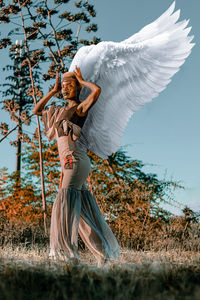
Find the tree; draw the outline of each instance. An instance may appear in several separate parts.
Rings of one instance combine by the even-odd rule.
[[[29,76],[29,70],[26,64],[23,63],[26,58],[26,53],[23,44],[17,42],[10,49],[9,57],[13,63],[3,68],[4,71],[8,69],[11,73],[5,79],[6,83],[1,84],[2,87],[5,88],[2,92],[2,96],[4,100],[2,101],[4,110],[9,112],[11,120],[18,124],[17,133],[17,140],[11,142],[9,143],[17,148],[16,155],[16,169],[17,175],[16,177],[19,185],[20,174],[21,168],[21,143],[30,141],[28,134],[24,133],[22,127],[22,122],[26,125],[30,125],[31,121],[29,111],[32,106],[33,101],[31,95],[28,91],[31,83],[31,80]],[[39,73],[38,66],[33,74],[34,81],[37,85],[37,91],[38,95],[41,94],[41,89],[39,83]],[[0,128],[3,135],[7,133],[9,129],[8,124],[4,123],[1,123]]]
[[[27,67],[29,72],[30,84],[27,91],[31,96],[34,104],[37,104],[37,98],[41,98],[42,93],[38,94],[38,88],[34,79],[34,71],[41,66],[44,61],[48,67],[48,71],[39,81],[55,78],[56,71],[65,72],[78,48],[82,44],[90,44],[99,42],[99,38],[93,37],[91,41],[84,39],[79,39],[81,29],[84,28],[88,33],[97,31],[97,25],[91,23],[91,18],[95,17],[96,14],[93,6],[86,1],[74,2],[76,12],[66,11],[69,0],[41,1],[34,1],[34,3],[29,0],[13,0],[12,6],[7,0],[5,4],[2,0],[0,3],[1,8],[0,13],[0,22],[6,24],[10,23],[15,25],[5,38],[0,40],[0,49],[11,48],[14,46],[13,37],[21,35],[24,42],[25,59],[20,64]],[[45,227],[46,207],[43,173],[42,152],[42,144],[39,119],[37,115],[37,120],[40,160],[40,168],[44,218],[44,225]],[[0,126],[5,134],[8,129],[5,123]],[[73,34],[74,30],[76,30],[76,35]]]

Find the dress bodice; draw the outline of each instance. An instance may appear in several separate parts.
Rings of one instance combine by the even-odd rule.
[[[80,136],[82,127],[87,116],[79,117],[76,113],[77,104],[70,108],[58,106],[52,106],[48,109],[42,111],[42,120],[44,124],[45,130],[45,134],[49,140],[57,139],[58,149],[60,158],[63,158],[67,154],[74,152],[77,148],[76,141]]]

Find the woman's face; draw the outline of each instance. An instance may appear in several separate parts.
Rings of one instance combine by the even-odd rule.
[[[72,79],[64,79],[66,80],[62,81],[62,94],[64,99],[67,99],[76,98],[76,81]]]

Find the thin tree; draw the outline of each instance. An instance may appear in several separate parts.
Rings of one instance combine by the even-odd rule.
[[[22,40],[19,44],[17,40],[16,44],[11,47],[9,55],[12,63],[3,68],[4,72],[9,70],[9,75],[5,79],[5,83],[1,84],[2,87],[3,109],[9,112],[11,120],[17,123],[17,139],[9,143],[16,147],[16,180],[20,188],[21,157],[21,142],[30,142],[30,137],[23,130],[22,124],[30,125],[31,121],[30,118],[29,111],[32,106],[32,97],[26,93],[30,85],[30,81],[28,69],[25,65],[21,65],[24,60],[26,56],[22,42]],[[7,134],[9,127],[7,123],[0,123],[1,134],[5,135]],[[39,76],[37,71],[34,74],[34,81],[38,83]]]
[[[0,19],[1,23],[7,23],[14,24],[15,27],[9,32],[8,37],[4,38],[0,41],[0,48],[2,49],[12,45],[11,37],[18,35],[23,35],[26,59],[21,63],[29,67],[29,76],[31,83],[28,92],[32,96],[34,105],[36,105],[38,89],[34,80],[34,70],[45,61],[48,67],[48,72],[42,76],[44,80],[55,78],[56,71],[66,72],[69,65],[80,44],[87,44],[98,43],[100,39],[93,37],[91,41],[85,39],[79,40],[80,30],[83,28],[89,33],[97,30],[97,25],[91,23],[90,18],[96,15],[93,5],[91,5],[86,1],[74,2],[76,11],[69,7],[71,11],[66,11],[66,5],[70,0],[61,0],[49,1],[45,0],[32,2],[28,0],[13,0],[13,5],[1,1]],[[45,227],[46,207],[44,185],[41,142],[41,135],[39,119],[37,115],[37,131],[39,142],[40,164],[41,180],[44,216],[44,225]],[[5,134],[7,129],[4,123],[3,129]],[[72,33],[76,29],[76,36]]]

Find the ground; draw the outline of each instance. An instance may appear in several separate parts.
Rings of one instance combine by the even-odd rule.
[[[141,252],[125,249],[121,249],[121,257],[119,262],[107,264],[101,267],[97,267],[97,263],[92,255],[89,251],[80,251],[80,255],[83,261],[80,265],[75,265],[61,261],[52,261],[48,259],[48,249],[35,246],[31,248],[6,246],[8,247],[0,249],[0,300],[25,299],[81,299],[102,300],[111,299],[115,300],[122,299],[174,300],[176,299],[185,300],[200,300],[200,253],[176,250],[155,252],[151,251]]]

